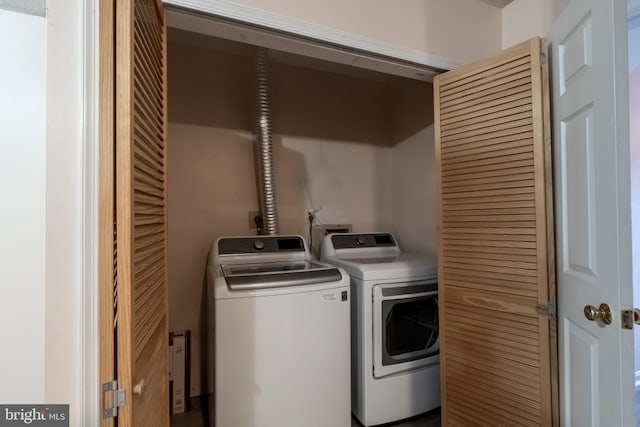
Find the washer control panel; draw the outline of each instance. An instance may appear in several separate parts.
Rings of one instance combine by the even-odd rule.
[[[243,254],[268,253],[289,252],[305,252],[305,244],[301,237],[297,236],[251,236],[249,237],[237,237],[223,238],[218,241],[218,252],[220,255]]]

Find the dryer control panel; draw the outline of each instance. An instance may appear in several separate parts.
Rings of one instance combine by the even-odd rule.
[[[352,233],[354,234],[336,234],[331,236],[331,241],[334,249],[364,248],[381,247],[393,247],[397,245],[393,236],[389,233],[376,233],[358,234]]]

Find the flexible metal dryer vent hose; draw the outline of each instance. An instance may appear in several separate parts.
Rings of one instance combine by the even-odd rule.
[[[276,200],[273,147],[270,111],[268,68],[268,49],[260,47],[257,53],[257,105],[256,136],[254,149],[259,199],[263,225],[262,234],[273,235],[279,234]]]

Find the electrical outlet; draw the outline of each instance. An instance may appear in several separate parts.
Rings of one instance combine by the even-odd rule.
[[[257,228],[256,221],[256,217],[261,217],[261,215],[260,211],[249,211],[248,214],[249,229],[255,229]]]

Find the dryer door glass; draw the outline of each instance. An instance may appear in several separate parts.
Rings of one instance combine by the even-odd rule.
[[[426,357],[438,353],[438,304],[436,296],[427,296],[425,297],[382,301],[382,327],[383,335],[382,362],[383,366],[396,364]]]

